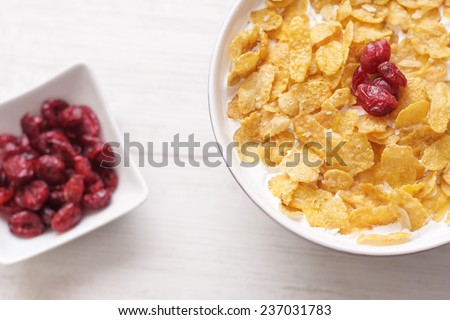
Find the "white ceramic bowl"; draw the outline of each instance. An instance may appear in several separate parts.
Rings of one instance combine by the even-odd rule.
[[[282,214],[278,208],[278,202],[269,191],[267,185],[267,170],[261,167],[248,169],[240,166],[240,162],[236,152],[234,152],[232,161],[229,165],[231,173],[246,193],[263,211],[276,221],[291,231],[315,243],[334,249],[350,253],[382,256],[408,254],[431,249],[446,244],[450,242],[450,228],[443,224],[432,223],[414,234],[413,239],[409,242],[402,245],[378,247],[358,245],[355,240],[355,236],[346,237],[337,235],[320,229],[312,228],[303,220],[299,222],[291,220]],[[210,72],[209,87],[209,103],[211,120],[215,136],[218,143],[223,146],[227,146],[233,141],[232,135],[237,125],[227,118],[227,103],[235,91],[226,87],[226,79],[231,66],[231,62],[228,55],[230,44],[235,35],[249,24],[249,13],[263,5],[263,0],[239,0],[236,4],[227,18],[219,36],[213,55]]]
[[[148,194],[148,188],[135,164],[130,161],[130,167],[126,168],[122,164],[116,169],[120,180],[118,188],[114,194],[111,204],[106,208],[98,212],[87,215],[78,226],[66,233],[60,234],[50,231],[36,238],[30,239],[21,239],[16,237],[9,232],[7,224],[2,218],[0,222],[0,264],[12,264],[29,258],[59,246],[84,235],[124,215],[144,202]],[[75,104],[85,104],[91,106],[97,114],[102,126],[102,138],[106,141],[122,142],[122,136],[112,118],[109,114],[95,81],[88,67],[83,64],[78,64],[61,73],[49,81],[26,93],[0,104],[0,131],[6,133],[21,134],[20,119],[27,111],[38,115],[41,103],[47,98],[61,98]],[[118,152],[123,154],[123,150],[115,150]]]

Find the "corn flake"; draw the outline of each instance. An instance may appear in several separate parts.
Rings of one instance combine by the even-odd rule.
[[[277,176],[276,176],[269,181],[269,188],[273,195],[278,198],[281,199],[284,204],[289,205],[292,200],[294,193],[298,186],[298,182],[293,181],[287,174],[282,174]]]
[[[386,206],[380,206],[375,208],[371,207],[365,207],[352,210],[349,215],[349,221],[352,226],[357,228],[366,229],[366,228],[370,229],[375,226],[379,226],[388,225],[394,223],[399,219],[399,215],[398,208],[393,205],[388,205]]]
[[[334,197],[332,193],[307,185],[300,185],[294,194],[293,199],[290,204],[291,207],[298,209],[305,213],[306,218],[310,225],[314,227],[319,227],[327,229],[343,229],[348,227],[348,215],[347,208],[341,199]]]
[[[380,23],[384,21],[388,13],[388,8],[384,6],[381,6],[373,4],[365,4],[367,5],[363,5],[359,8],[352,11],[352,16],[358,20],[362,22],[375,24]]]
[[[387,181],[392,188],[400,187],[404,185],[413,184],[424,170],[422,166],[415,156],[411,147],[392,145],[385,148],[381,157],[381,169],[383,170],[385,181]]]
[[[316,155],[313,151],[309,151],[305,149],[294,149],[289,155],[284,158],[280,166],[282,171],[288,174],[293,181],[307,183],[315,182],[319,179],[320,167],[323,162],[318,155]]]
[[[420,201],[408,193],[397,189],[393,191],[393,192],[390,196],[392,203],[397,205],[402,208],[406,211],[409,217],[412,227],[411,231],[415,231],[423,227],[428,221],[430,217],[430,213],[424,207]]]
[[[252,74],[242,83],[238,90],[238,104],[240,113],[246,115],[256,110],[260,109],[269,101],[276,70],[275,67],[269,64],[261,67],[259,71]]]
[[[434,143],[424,151],[424,154],[422,158],[422,163],[428,170],[432,170],[436,171],[444,169],[447,165],[450,160],[450,136],[444,135],[443,137]]]
[[[358,244],[362,245],[379,246],[389,246],[403,244],[407,242],[412,238],[412,234],[399,232],[400,233],[394,233],[386,235],[371,234],[369,235],[360,235],[357,240]]]
[[[305,16],[300,17],[295,17],[291,22],[289,26],[289,41],[291,49],[290,58],[290,73],[293,80],[297,82],[302,82],[305,80],[312,58],[312,50],[309,26],[309,19]]]
[[[422,123],[429,111],[430,107],[430,103],[425,100],[419,100],[401,111],[398,115],[396,119],[395,126],[398,129]]]
[[[265,31],[271,31],[276,29],[280,27],[283,21],[282,15],[279,15],[276,9],[266,8],[261,10],[255,11],[251,13],[251,20],[254,25],[261,28]]]
[[[428,119],[430,126],[434,131],[438,133],[442,133],[446,131],[448,124],[450,120],[450,87],[445,83],[439,82],[432,88],[428,94],[431,100],[431,105],[429,110]]]
[[[341,170],[332,169],[327,171],[324,175],[324,179],[321,181],[321,185],[324,190],[334,193],[338,192],[340,190],[347,190],[353,185],[354,181],[352,175],[346,172]]]

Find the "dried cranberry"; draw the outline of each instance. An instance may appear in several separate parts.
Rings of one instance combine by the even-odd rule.
[[[66,202],[63,190],[63,186],[58,186],[51,189],[48,200],[48,205],[52,208],[57,210],[58,209],[62,207],[65,203]]]
[[[95,137],[87,135],[83,135],[79,138],[79,142],[81,146],[85,148],[94,146],[95,145],[102,143],[101,139],[99,137]]]
[[[77,154],[73,148],[70,142],[65,135],[61,132],[57,130],[53,130],[44,133],[39,136],[37,146],[38,151],[42,154],[50,154],[59,156],[62,159],[66,166],[73,166],[73,159]]]
[[[392,85],[388,82],[382,77],[380,77],[375,79],[370,83],[373,85],[381,87],[385,89],[395,96],[399,92],[399,88],[393,85]]]
[[[61,112],[69,107],[69,105],[65,101],[57,99],[53,100],[48,100],[44,101],[41,108],[41,112],[43,116],[46,121],[46,126],[49,128],[55,128],[59,126],[59,116]]]
[[[0,134],[0,148],[6,147],[4,146],[9,143],[17,144],[18,140],[16,136],[9,134]]]
[[[405,87],[407,84],[407,80],[404,74],[398,68],[393,62],[388,61],[383,63],[378,66],[378,70],[385,80],[388,82],[392,85],[398,87]]]
[[[22,211],[22,208],[16,204],[16,203],[13,198],[12,200],[5,204],[1,205],[0,206],[0,212],[5,214],[9,215]]]
[[[384,39],[383,39],[368,44],[365,48],[360,59],[362,70],[370,74],[374,74],[377,73],[377,67],[382,63],[390,60],[391,54],[391,48],[388,42]]]
[[[82,199],[84,192],[85,189],[84,184],[84,176],[80,175],[75,175],[70,178],[70,179],[66,184],[64,188],[64,195],[66,202],[71,203],[80,203]]]
[[[34,173],[33,166],[33,161],[19,155],[11,157],[4,163],[4,169],[7,176],[10,182],[15,185],[20,185],[29,181],[33,178]]]
[[[45,230],[45,226],[40,216],[35,213],[28,211],[23,211],[16,213],[10,217],[8,222],[10,231],[17,236],[24,238],[32,238],[41,235]]]
[[[25,135],[22,135],[18,140],[18,146],[19,146],[21,151],[23,152],[27,152],[34,151],[30,143],[30,142],[29,138]]]
[[[21,149],[20,148],[17,144],[13,143],[7,143],[4,147],[0,149],[0,161],[2,161],[6,160],[11,157],[17,155],[21,153]]]
[[[92,173],[91,177],[90,178],[85,180],[87,188],[86,189],[88,193],[95,193],[105,188],[105,184],[102,179],[98,173]]]
[[[56,213],[53,217],[51,223],[52,229],[60,233],[65,232],[71,229],[75,226],[81,221],[82,217],[82,212],[79,206],[75,204],[71,203],[65,205],[58,211]]]
[[[116,158],[113,149],[109,144],[105,143],[100,143],[86,149],[86,154],[88,159],[95,164],[101,167],[114,167],[116,164]]]
[[[351,85],[351,89],[354,95],[356,93],[358,86],[362,84],[366,84],[370,83],[370,79],[368,74],[362,70],[361,66],[359,66],[355,71],[353,75],[352,83]]]
[[[110,201],[111,201],[112,195],[111,191],[107,189],[103,189],[93,193],[84,195],[83,198],[82,203],[85,208],[90,209],[96,210],[104,208],[109,205]]]
[[[374,85],[363,84],[358,87],[356,95],[359,103],[368,114],[375,116],[384,116],[394,111],[397,107],[398,103],[394,96],[385,89]]]
[[[119,179],[116,172],[112,169],[103,168],[99,171],[102,179],[106,187],[112,191],[113,192],[117,189],[118,185]]]
[[[43,155],[36,161],[35,166],[35,170],[38,177],[43,180],[49,184],[53,185],[60,184],[64,183],[66,181],[66,177],[65,173],[66,167],[63,161],[59,157],[50,155]]]
[[[49,207],[45,207],[40,211],[40,215],[46,226],[51,226],[51,222],[53,218],[56,213],[56,211]]]
[[[80,155],[74,157],[74,168],[76,173],[82,175],[88,180],[93,173],[92,168],[90,161],[86,158]]]
[[[39,154],[33,150],[31,150],[20,154],[22,157],[28,160],[32,160],[33,163],[35,163],[35,161],[38,157],[39,159]]]
[[[34,116],[28,113],[22,117],[21,122],[23,132],[29,137],[30,141],[39,136],[42,130],[43,122],[44,122],[42,117],[38,116]]]
[[[81,107],[77,106],[70,106],[61,112],[59,119],[60,123],[63,128],[74,128],[80,126],[82,121],[83,114],[83,110]]]
[[[9,184],[4,168],[2,163],[0,161],[0,187],[5,187],[9,185]]]
[[[83,114],[83,116],[80,129],[80,133],[83,135],[94,136],[94,137],[99,135],[100,128],[100,124],[98,119],[95,113],[90,107],[86,106],[81,106]]]
[[[31,182],[22,188],[18,190],[15,196],[15,201],[20,207],[34,211],[39,211],[46,202],[49,196],[49,187],[44,181],[40,180],[36,180]]]
[[[14,188],[10,187],[0,187],[0,205],[3,205],[9,202],[14,196]]]

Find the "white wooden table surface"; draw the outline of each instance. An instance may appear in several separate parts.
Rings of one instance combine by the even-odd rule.
[[[18,299],[165,299],[169,298],[218,299],[244,298],[248,299],[365,298],[450,298],[450,246],[415,255],[390,258],[371,258],[338,253],[312,244],[288,232],[264,215],[242,192],[226,168],[178,168],[172,165],[161,170],[147,166],[141,169],[150,188],[150,197],[144,205],[125,217],[85,237],[29,261],[7,267],[0,266],[0,298]],[[213,140],[207,109],[207,80],[210,58],[217,34],[234,0],[87,0],[68,1],[46,0],[0,0],[0,99],[22,92],[76,61],[84,60],[92,66],[99,79],[115,118],[123,131],[130,132],[133,141],[169,141],[177,133],[186,138],[191,132],[203,143]]]

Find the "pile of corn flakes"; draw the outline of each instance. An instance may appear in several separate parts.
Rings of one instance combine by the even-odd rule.
[[[405,232],[386,235],[366,234],[359,236],[358,243],[374,245],[392,245],[408,241],[414,231],[419,230],[432,220],[439,222],[445,219],[450,208],[450,86],[447,80],[447,62],[450,58],[450,35],[441,21],[441,16],[450,17],[450,0],[266,0],[266,8],[251,13],[251,27],[238,34],[232,42],[229,53],[234,65],[228,79],[228,86],[237,88],[237,93],[228,106],[228,117],[241,122],[233,138],[240,146],[251,143],[252,149],[266,166],[279,167],[282,173],[273,178],[269,184],[270,191],[281,200],[280,211],[294,219],[305,217],[311,226],[339,230],[341,234],[351,234],[398,222]],[[375,117],[364,113],[351,93],[350,86],[355,69],[359,66],[359,57],[366,44],[381,39],[386,39],[392,47],[392,60],[408,78],[408,86],[400,90],[398,108],[387,117]],[[303,146],[314,143],[326,146],[328,133],[334,147],[343,142],[339,153],[344,162],[328,161],[325,148],[310,148],[308,155],[309,161],[321,164],[313,167],[302,161],[291,167],[292,159],[305,157]],[[310,23],[308,12],[311,8],[322,17],[322,23]],[[237,148],[242,161],[250,161],[242,149]],[[271,148],[269,153],[265,152],[267,143],[285,148]],[[404,34],[400,41],[399,32]]]

